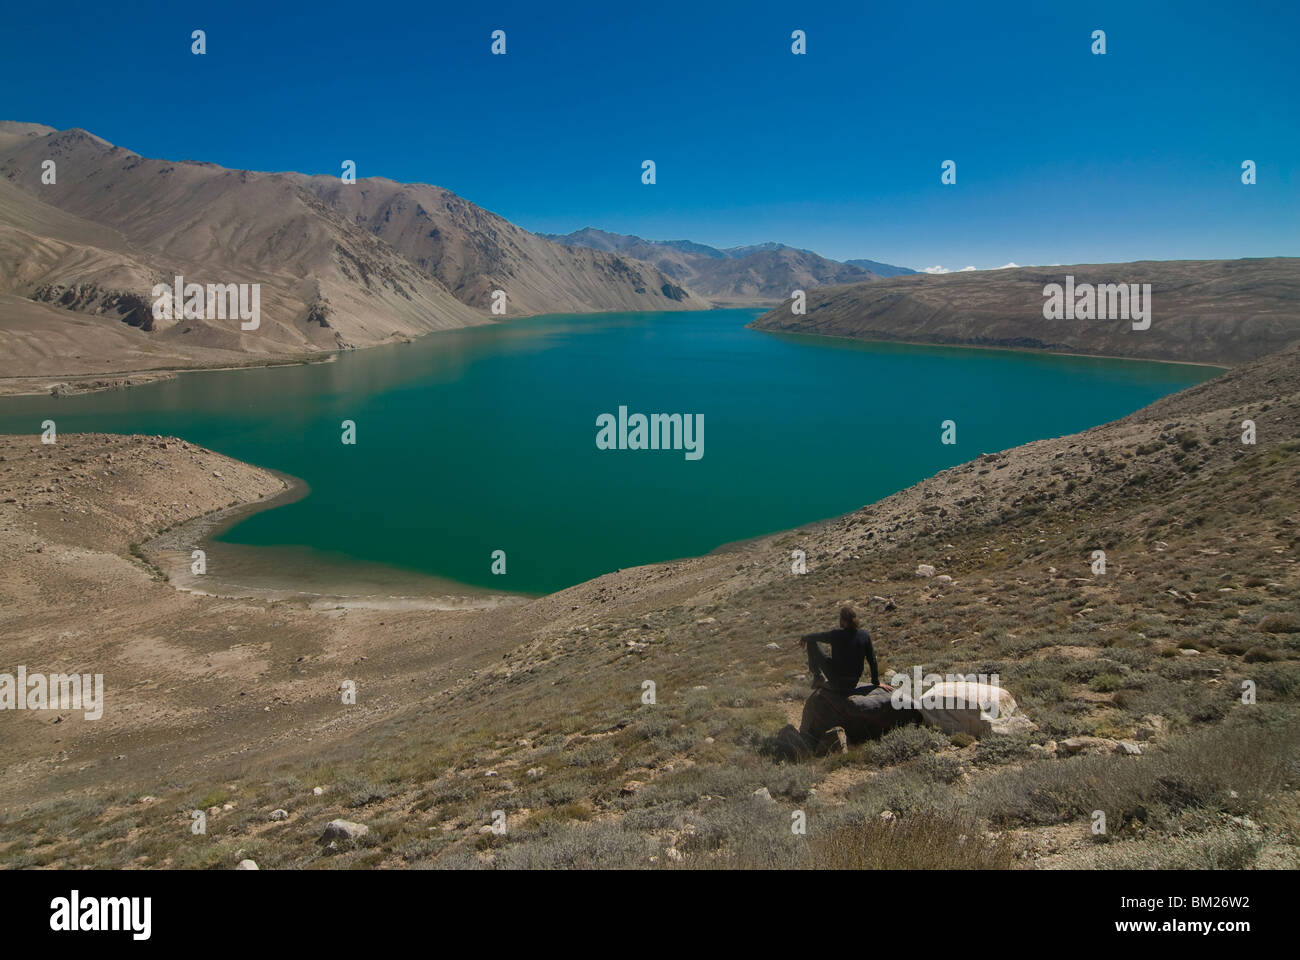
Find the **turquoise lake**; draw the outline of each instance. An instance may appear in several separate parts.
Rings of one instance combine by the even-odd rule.
[[[831,517],[863,506],[957,463],[1028,441],[1072,433],[1125,415],[1160,397],[1217,375],[1208,367],[847,341],[746,330],[758,310],[544,316],[431,335],[411,344],[344,353],[334,363],[188,374],[146,387],[60,399],[33,397],[0,400],[0,432],[39,434],[42,419],[54,418],[59,431],[169,434],[305,480],[311,491],[298,501],[252,514],[218,536],[208,563],[230,581],[363,585],[366,590],[417,589],[421,580],[514,594],[552,591],[618,568],[705,553],[722,544]],[[622,406],[630,412],[703,415],[703,457],[690,461],[681,450],[599,450],[596,419]],[[940,443],[942,421],[956,421],[956,445]],[[341,443],[343,419],[356,422],[356,445]],[[506,574],[491,571],[496,549],[506,552]]]

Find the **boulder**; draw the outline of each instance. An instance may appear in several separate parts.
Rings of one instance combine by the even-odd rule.
[[[848,697],[822,688],[815,690],[805,703],[799,733],[810,739],[810,748],[814,749],[833,728],[841,728],[848,743],[856,743],[878,738],[895,727],[922,722],[921,713],[905,701],[897,706],[893,703],[891,692],[879,688],[861,687]]]
[[[936,569],[933,565],[927,564],[919,564],[916,570],[916,575],[923,577],[932,577],[936,574]]]
[[[1060,741],[1058,745],[1058,755],[1071,756],[1087,753],[1096,753],[1100,752],[1109,753],[1114,752],[1120,749],[1118,742],[1112,739],[1092,736],[1073,736]]]
[[[968,681],[938,683],[926,690],[915,703],[925,722],[949,734],[965,733],[978,738],[997,733],[1022,732],[1029,721],[1012,723],[1008,722],[1017,709],[1016,701],[1008,691],[999,686]]]
[[[1028,734],[1038,730],[1037,725],[1022,714],[1017,714],[1009,717],[999,717],[990,721],[990,732],[995,735]]]
[[[1161,715],[1149,714],[1142,717],[1142,723],[1135,731],[1136,739],[1142,741],[1149,741],[1161,738],[1168,732],[1168,721]]]
[[[242,859],[235,869],[238,870],[260,870],[256,862],[250,859]]]
[[[355,840],[367,834],[370,828],[366,825],[341,819],[329,821],[320,840],[325,841],[340,839]]]

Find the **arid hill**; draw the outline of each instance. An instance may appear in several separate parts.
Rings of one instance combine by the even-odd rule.
[[[806,315],[794,315],[789,300],[756,320],[753,326],[760,329],[903,342],[1034,349],[1056,352],[1195,362],[1234,364],[1269,354],[1300,337],[1300,258],[1270,258],[1223,261],[1147,261],[1111,264],[1087,264],[897,277],[849,286],[809,290]],[[1067,274],[1078,284],[1151,284],[1151,328],[1135,331],[1129,321],[1113,319],[1044,319],[1045,285],[1064,284]]]
[[[552,244],[440,188],[364,178],[346,186],[336,177],[231,170],[207,163],[149,159],[78,129],[60,131],[34,124],[0,123],[0,376],[117,372],[151,367],[235,363],[394,342],[439,329],[489,322],[492,290],[506,292],[507,316],[557,311],[694,309],[708,305],[653,268],[627,257]],[[171,283],[177,274],[200,284],[261,284],[261,326],[248,332],[229,320],[155,321],[152,311],[154,283]],[[55,183],[42,182],[46,161],[54,161]]]
[[[277,478],[176,439],[64,434],[50,447],[34,436],[0,438],[0,646],[6,665],[105,673],[104,718],[27,711],[0,714],[0,865],[231,868],[247,857],[264,867],[995,867],[1296,868],[1300,826],[1295,759],[1300,749],[1300,535],[1295,516],[1300,467],[1300,348],[1291,347],[1085,433],[988,452],[852,514],[686,560],[622,570],[526,604],[473,611],[378,610],[197,596],[173,590],[147,562],[150,537],[209,510],[275,493]],[[798,716],[809,682],[796,636],[828,627],[842,602],[857,604],[875,641],[883,672],[997,673],[1035,729],[978,740],[915,726],[823,758],[784,763],[772,751],[772,734]],[[207,811],[206,834],[191,833],[193,810]],[[356,704],[340,702],[343,680],[356,683]],[[793,551],[806,552],[807,573],[793,573]],[[1243,420],[1255,422],[1255,444],[1242,443]],[[806,816],[806,835],[791,834],[795,811]],[[1093,833],[1095,810],[1106,812],[1106,833]]]
[[[837,262],[808,251],[773,243],[721,250],[691,241],[647,241],[635,236],[615,234],[589,227],[566,235],[547,235],[548,239],[575,247],[617,252],[651,264],[683,285],[718,304],[764,304],[789,297],[794,289],[871,280],[877,275],[862,267]]]

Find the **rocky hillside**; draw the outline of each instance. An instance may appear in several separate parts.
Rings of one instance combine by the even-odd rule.
[[[839,263],[811,252],[773,243],[722,250],[689,241],[647,241],[635,236],[615,234],[589,227],[566,235],[546,235],[552,240],[570,246],[617,252],[651,264],[683,285],[718,304],[763,304],[789,297],[793,290],[825,285],[859,282],[873,279],[877,274],[861,266]],[[905,272],[904,268],[888,268]]]
[[[0,132],[0,375],[119,371],[168,364],[226,363],[380,344],[450,327],[488,322],[491,291],[507,293],[507,315],[560,311],[679,309],[706,306],[665,274],[627,257],[553,245],[440,188],[368,179],[346,186],[336,178],[230,170],[208,163],[149,159],[78,129],[63,131],[32,124],[2,123]],[[152,314],[152,286],[180,275],[198,284],[260,283],[262,326],[251,332],[228,320],[156,321]],[[45,161],[54,161],[55,183],[42,183]]]
[[[987,453],[844,517],[722,549],[704,557],[620,571],[524,605],[468,612],[319,609],[179,594],[121,552],[128,533],[115,527],[93,542],[71,517],[115,498],[146,462],[190,492],[152,491],[154,502],[134,508],[138,541],[219,499],[232,478],[250,500],[275,485],[167,438],[64,437],[52,448],[29,436],[0,442],[0,551],[5,559],[0,644],[11,662],[105,667],[117,707],[98,722],[24,714],[9,718],[0,779],[0,861],[13,866],[260,867],[1122,867],[1215,869],[1300,866],[1300,618],[1300,534],[1295,521],[1300,470],[1300,347],[1292,347],[1082,434]],[[1034,728],[981,740],[915,727],[821,758],[785,763],[773,749],[773,734],[798,716],[809,686],[795,636],[828,627],[842,602],[856,603],[873,635],[883,672],[996,673]],[[207,812],[207,834],[189,833],[193,809]],[[341,681],[357,683],[357,703],[339,703]],[[807,574],[791,571],[794,550],[807,553]],[[1242,420],[1256,423],[1256,444],[1242,443]],[[1106,833],[1091,831],[1097,809],[1106,813]],[[807,833],[791,832],[795,813],[806,815]]]
[[[1300,258],[1271,258],[1227,261],[1146,261],[1117,264],[1088,264],[896,277],[869,283],[809,291],[806,315],[794,315],[789,300],[755,321],[755,328],[878,340],[1046,350],[1058,352],[1232,365],[1268,354],[1300,337]],[[1149,330],[1134,330],[1129,321],[1105,319],[1044,319],[1045,285],[1064,284],[1067,274],[1078,284],[1151,284],[1151,320]]]

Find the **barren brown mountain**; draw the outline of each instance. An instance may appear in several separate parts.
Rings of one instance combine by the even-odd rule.
[[[616,252],[651,264],[693,291],[719,305],[744,305],[767,304],[789,297],[793,290],[831,284],[854,283],[873,279],[878,275],[863,267],[834,261],[812,252],[774,243],[723,250],[688,241],[648,241],[635,236],[616,234],[589,227],[564,235],[547,235],[548,239],[575,247]]]
[[[364,178],[346,186],[337,177],[230,170],[208,163],[148,159],[79,129],[60,131],[34,124],[0,123],[0,376],[108,373],[164,366],[218,365],[378,344],[491,320],[489,294],[498,288],[507,294],[507,315],[624,309],[657,310],[708,306],[659,271],[623,256],[552,244],[440,188]],[[261,283],[261,326],[249,332],[230,320],[154,321],[151,288],[179,275],[191,283]],[[47,161],[53,161],[54,183],[43,182]]]
[[[755,321],[756,328],[878,340],[1047,350],[1057,352],[1196,362],[1232,364],[1269,354],[1300,336],[1300,258],[1269,258],[1222,261],[1150,261],[1023,268],[938,275],[913,275],[808,291],[806,315],[794,315],[789,300]],[[1045,320],[1043,314],[1045,285],[1063,283],[1068,274],[1078,283],[1151,284],[1151,328],[1139,331],[1123,320]]]

